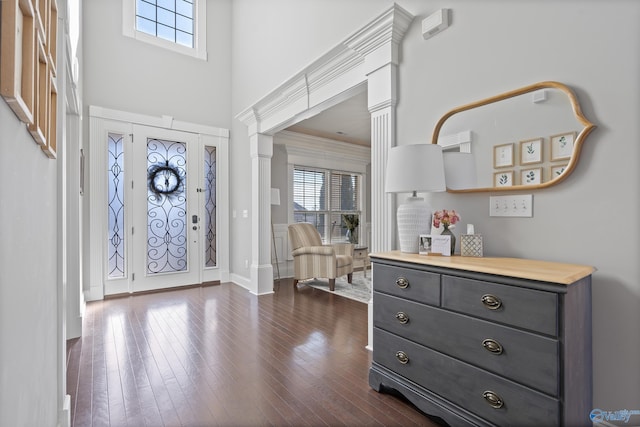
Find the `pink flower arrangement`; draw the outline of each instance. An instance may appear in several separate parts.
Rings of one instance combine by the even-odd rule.
[[[444,229],[448,229],[451,225],[455,225],[461,219],[459,214],[454,210],[444,210],[440,211],[433,212],[433,227],[439,228],[441,223],[444,227]]]

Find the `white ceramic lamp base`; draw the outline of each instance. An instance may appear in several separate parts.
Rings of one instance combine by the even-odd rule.
[[[419,253],[419,238],[420,234],[430,234],[431,230],[431,207],[420,197],[409,197],[405,204],[400,205],[397,210],[397,216],[398,234],[400,246],[400,251],[406,253]]]

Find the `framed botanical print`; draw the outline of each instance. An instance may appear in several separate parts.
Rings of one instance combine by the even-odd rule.
[[[504,171],[494,173],[494,187],[504,187],[513,186],[514,170]]]
[[[567,166],[566,164],[562,164],[564,165],[560,165],[552,166],[550,168],[550,179],[552,180],[558,177],[563,174]]]
[[[494,158],[493,156],[494,164],[494,168],[510,167],[514,166],[514,143],[503,144],[494,146]]]
[[[540,163],[543,161],[543,138],[536,138],[534,139],[520,141],[520,165],[526,165]]]
[[[576,132],[568,132],[566,133],[554,135],[550,137],[550,160],[554,161],[570,159],[573,151],[574,143],[576,136]]]
[[[527,185],[540,184],[542,181],[542,168],[533,168],[531,169],[525,169],[520,171],[520,181],[521,185]]]

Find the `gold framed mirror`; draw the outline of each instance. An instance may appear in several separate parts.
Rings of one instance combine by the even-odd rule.
[[[554,81],[547,81],[534,84],[455,108],[444,115],[436,124],[432,137],[432,143],[442,145],[445,158],[447,192],[460,192],[517,191],[545,188],[562,182],[576,167],[582,146],[586,138],[595,127],[583,114],[576,96],[568,86]]]

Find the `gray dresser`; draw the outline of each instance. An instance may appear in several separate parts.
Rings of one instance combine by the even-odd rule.
[[[369,376],[370,387],[382,393],[386,388],[398,391],[425,413],[442,419],[451,425],[546,426],[590,426],[589,414],[592,409],[591,310],[591,267],[520,259],[423,256],[389,252],[371,255],[373,270],[373,361]]]

